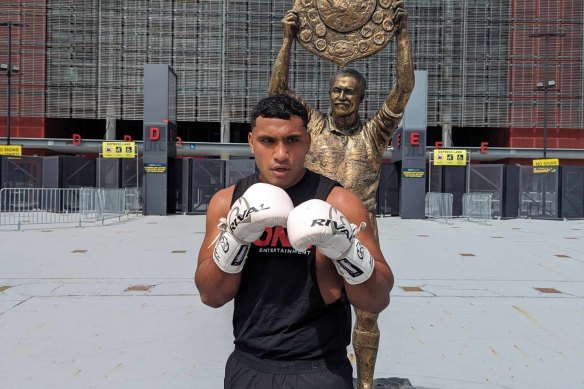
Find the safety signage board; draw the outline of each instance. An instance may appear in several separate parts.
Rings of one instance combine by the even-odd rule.
[[[467,150],[453,149],[439,149],[434,151],[434,161],[433,165],[444,165],[465,166],[467,162]]]
[[[534,167],[533,172],[536,174],[555,172],[557,171],[557,166],[559,166],[559,159],[536,159],[532,161]]]
[[[22,146],[20,145],[0,145],[0,155],[7,156],[22,156]]]
[[[167,164],[165,163],[144,163],[144,171],[147,173],[165,173],[167,169]]]
[[[424,178],[425,174],[425,169],[417,168],[403,168],[402,170],[402,174],[404,178]]]
[[[102,142],[102,156],[105,158],[135,158],[136,154],[136,149],[135,142]]]

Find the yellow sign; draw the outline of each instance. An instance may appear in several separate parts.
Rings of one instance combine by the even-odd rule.
[[[22,156],[22,146],[20,145],[0,145],[0,155],[9,156]]]
[[[467,162],[467,151],[458,149],[438,149],[434,151],[434,165],[448,165],[465,166]]]
[[[102,156],[105,158],[134,158],[136,155],[136,149],[135,142],[102,142]]]
[[[555,172],[557,171],[556,166],[559,166],[559,159],[537,159],[532,161],[534,167],[533,171],[535,174]]]

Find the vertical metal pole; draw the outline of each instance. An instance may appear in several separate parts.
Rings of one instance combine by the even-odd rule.
[[[433,164],[434,152],[430,152],[429,166],[428,183],[428,192],[432,192],[431,183],[432,165]]]
[[[545,35],[544,70],[544,103],[543,124],[544,128],[543,129],[543,158],[545,159],[547,155],[547,103],[548,81],[548,60],[549,38],[550,35]]]
[[[465,126],[466,105],[466,65],[467,47],[467,43],[469,39],[467,33],[468,5],[467,7],[468,2],[464,0],[463,5],[463,31],[462,35],[463,43],[462,51],[461,78],[461,105],[460,126],[463,127]]]
[[[225,56],[226,52],[226,35],[227,31],[226,24],[227,19],[226,14],[227,7],[226,6],[226,0],[222,0],[221,5],[222,18],[221,35],[221,56],[220,93],[220,142],[224,143],[226,138],[225,129],[224,107],[225,103],[225,80],[226,60]]]
[[[102,152],[100,151],[98,155],[97,164],[97,186],[98,188],[101,187],[101,164]]]
[[[8,59],[7,80],[8,84],[7,97],[7,135],[6,144],[10,146],[11,126],[11,85],[12,65],[11,52],[12,52],[11,48],[12,44],[12,22],[8,22],[9,33],[8,46]]]
[[[467,174],[467,193],[470,193],[470,179],[471,161],[471,154],[470,150],[466,152],[468,157],[467,160],[468,165]]]

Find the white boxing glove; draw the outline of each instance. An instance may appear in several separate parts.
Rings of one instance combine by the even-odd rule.
[[[242,196],[234,202],[226,218],[221,218],[218,227],[223,231],[217,240],[213,253],[214,261],[221,270],[228,273],[239,273],[243,268],[251,243],[260,237],[267,227],[280,226],[286,227],[288,214],[294,207],[291,199],[283,189],[269,184],[257,183],[248,188]]]
[[[374,269],[374,260],[365,246],[361,244],[355,235],[364,225],[353,231],[356,226],[350,224],[343,214],[325,201],[314,199],[302,203],[291,211],[288,217],[287,231],[289,240],[293,248],[299,251],[306,251],[310,245],[316,246],[322,253],[333,261],[338,272],[348,283],[353,285],[363,283],[369,279]]]

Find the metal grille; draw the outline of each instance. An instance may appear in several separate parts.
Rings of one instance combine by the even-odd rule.
[[[45,60],[46,26],[45,20],[46,12],[46,0],[2,0],[0,4],[0,22],[13,22],[26,23],[27,27],[13,27],[12,32],[12,64],[20,66],[20,70],[12,75],[11,113],[14,117],[16,125],[28,125],[17,121],[18,116],[45,117]],[[8,64],[8,27],[0,27],[0,63]],[[1,83],[0,88],[0,115],[7,116],[7,86],[5,80],[5,74],[4,70],[0,74]]]
[[[475,219],[488,220],[492,218],[492,195],[489,193],[464,193],[462,200],[462,217],[469,219]]]
[[[178,121],[246,122],[252,107],[266,92],[272,65],[282,40],[281,17],[293,2],[289,0],[211,0],[189,1],[139,0],[69,0],[17,1],[1,2],[2,18],[22,19],[31,24],[17,39],[19,49],[42,54],[44,34],[42,16],[46,11],[47,31],[47,117],[142,119],[142,66],[146,63],[168,63],[176,69],[178,77]],[[534,89],[541,80],[547,62],[548,78],[556,81],[556,86],[548,92],[548,128],[583,128],[583,6],[581,0],[408,0],[406,4],[416,69],[429,71],[428,125],[433,126],[447,124],[463,127],[541,127],[543,123],[543,93]],[[291,86],[318,109],[328,111],[328,83],[337,66],[315,57],[296,45],[291,65]],[[378,109],[394,82],[394,48],[390,47],[368,59],[357,62],[354,67],[363,72],[369,83],[369,90],[362,111],[364,117],[370,116]],[[44,95],[22,83],[19,98],[14,103],[14,115],[44,115]],[[43,84],[44,57],[40,54],[24,65],[19,79],[23,82]],[[560,32],[566,36],[550,39],[547,51],[543,39],[530,36],[542,32]],[[1,30],[0,46],[6,48],[5,31]],[[0,113],[6,105],[0,103]],[[7,93],[3,84],[0,91]]]
[[[78,188],[73,189],[55,188],[5,188],[0,190],[0,225],[17,225],[19,230],[21,225],[40,224],[74,224],[78,226],[88,222],[103,222],[108,219],[117,218],[140,211],[139,190],[134,188],[126,189]]]
[[[428,218],[436,218],[440,219],[442,218],[446,220],[452,219],[453,215],[453,195],[450,193],[440,193],[428,192],[425,196],[425,216]]]

